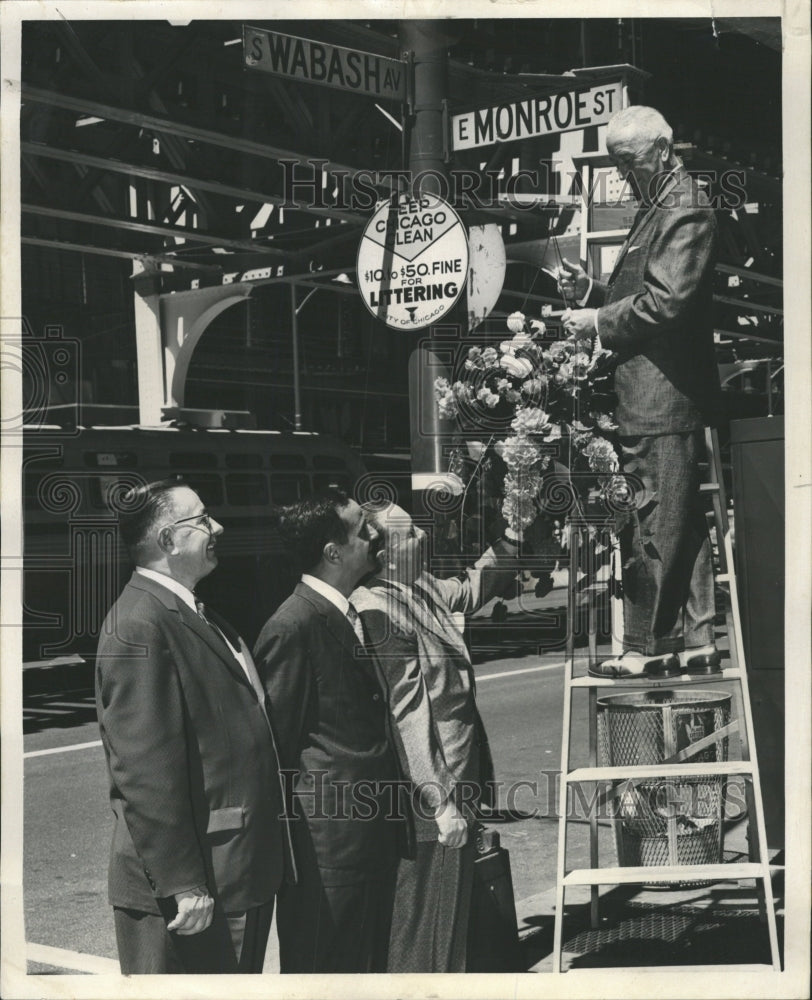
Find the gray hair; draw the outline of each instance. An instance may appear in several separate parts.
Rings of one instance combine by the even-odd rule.
[[[620,139],[630,134],[637,138],[653,143],[659,138],[666,138],[670,149],[673,143],[673,131],[661,113],[655,109],[647,106],[634,105],[620,111],[612,117],[608,125],[607,134],[607,143],[611,145]]]

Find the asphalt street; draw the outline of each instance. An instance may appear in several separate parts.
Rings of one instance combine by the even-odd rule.
[[[24,702],[24,885],[27,942],[113,959],[116,955],[111,916],[106,899],[106,872],[111,826],[104,758],[96,724],[92,690],[85,689],[27,695]],[[561,732],[563,660],[561,652],[525,654],[482,662],[476,666],[478,702],[491,743],[500,795],[490,827],[499,831],[503,845],[510,850],[516,898],[530,897],[553,885],[557,832],[555,817],[557,797],[554,774],[559,764]],[[585,707],[582,722],[586,727]]]
[[[91,670],[87,667],[26,672],[24,687],[24,894],[26,932],[32,971],[53,971],[60,956],[48,948],[95,957],[85,971],[105,971],[103,964],[116,958],[112,919],[106,896],[106,874],[112,819],[108,802],[106,769],[96,721]],[[512,600],[494,616],[492,604],[475,616],[473,637],[477,700],[491,746],[499,795],[486,823],[509,851],[520,932],[542,926],[538,901],[556,885],[555,867],[558,843],[558,777],[562,735],[566,581],[557,579],[553,591],[539,598],[527,592]],[[576,803],[568,827],[567,867],[589,867],[586,804]],[[583,688],[574,695],[570,766],[587,764],[588,700]],[[599,837],[601,864],[615,864],[612,829],[601,820]],[[585,637],[576,633],[576,673],[585,668]],[[272,938],[266,969],[273,968],[275,943]],[[609,653],[606,635],[598,655]],[[501,645],[504,655],[493,657],[492,649]]]

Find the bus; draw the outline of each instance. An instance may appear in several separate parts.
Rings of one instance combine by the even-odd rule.
[[[137,426],[95,426],[68,428],[50,424],[23,428],[24,549],[23,606],[23,658],[26,663],[46,665],[56,659],[92,660],[104,618],[133,570],[118,534],[115,501],[127,487],[176,475],[195,489],[225,530],[218,544],[219,568],[197,588],[202,599],[211,602],[251,644],[267,618],[297,582],[283,555],[269,515],[274,505],[288,503],[335,485],[356,496],[367,474],[359,456],[342,442],[317,433]]]

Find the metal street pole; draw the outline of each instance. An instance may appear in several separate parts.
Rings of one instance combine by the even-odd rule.
[[[405,143],[408,154],[411,193],[416,199],[422,193],[443,194],[437,179],[447,175],[444,101],[448,98],[448,46],[453,41],[454,23],[437,20],[408,20],[400,22],[399,33],[401,53],[412,60],[414,75],[412,116],[405,124]],[[447,373],[437,342],[429,338],[414,349],[409,362],[409,382],[412,485],[415,512],[424,508],[425,490],[443,486],[457,493],[462,485],[456,477],[449,477],[445,471],[439,415],[434,397],[434,379]],[[430,326],[426,333],[432,336]]]

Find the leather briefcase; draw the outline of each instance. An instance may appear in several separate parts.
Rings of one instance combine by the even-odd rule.
[[[511,972],[522,971],[517,922],[509,855],[508,851],[501,847],[498,833],[480,828],[477,837],[477,853],[475,861],[469,928],[466,970],[470,972]]]

